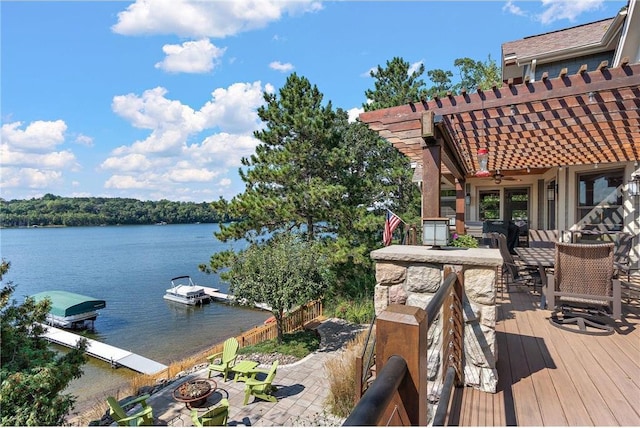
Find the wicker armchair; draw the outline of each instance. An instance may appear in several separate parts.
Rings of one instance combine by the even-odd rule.
[[[554,273],[548,275],[548,280],[544,292],[550,310],[554,311],[550,320],[553,325],[565,329],[582,333],[593,334],[610,334],[614,331],[612,321],[621,319],[621,290],[620,281],[614,278],[614,243],[594,244],[579,244],[557,243],[556,247]]]

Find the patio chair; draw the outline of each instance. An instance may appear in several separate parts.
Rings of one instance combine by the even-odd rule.
[[[505,235],[493,232],[489,234],[490,239],[494,239],[497,243],[503,260],[502,275],[504,283],[506,283],[506,290],[509,291],[510,285],[520,285],[533,286],[534,293],[536,284],[541,284],[540,275],[537,266],[528,266],[524,265],[514,258],[514,256],[509,252]]]
[[[553,313],[549,321],[554,325],[566,330],[589,334],[612,334],[614,329],[612,324],[621,318],[621,286],[620,281],[614,278],[614,243],[592,244],[580,244],[558,243],[556,249],[554,273],[548,275],[548,283],[544,291],[549,308]]]
[[[637,270],[637,268],[632,267],[631,259],[630,255],[633,243],[633,235],[626,233],[619,233],[616,238],[616,243],[614,255],[614,266],[616,271],[615,274],[618,278],[621,275],[626,275],[626,280],[630,281],[631,274],[633,270]]]
[[[233,337],[226,340],[223,345],[223,351],[214,354],[207,357],[209,362],[208,369],[208,378],[210,378],[213,371],[223,373],[224,382],[226,381],[230,372],[232,371],[236,361],[239,344],[236,338]],[[216,359],[220,359],[220,363],[215,363]]]
[[[107,402],[110,408],[110,414],[114,421],[120,426],[148,426],[153,425],[154,421],[152,411],[152,407],[147,404],[146,401],[150,396],[146,394],[125,402],[121,404],[112,396],[107,397]],[[136,404],[139,404],[142,408],[138,411],[130,415],[123,409]]]
[[[203,426],[226,426],[229,413],[229,399],[223,398],[217,406],[208,410],[200,416],[198,416],[198,409],[192,409],[191,415],[194,426],[202,427]]]
[[[257,370],[251,373],[251,377],[245,381],[245,392],[244,405],[247,404],[251,395],[264,400],[272,402],[277,402],[277,398],[272,393],[273,388],[272,383],[276,375],[278,364],[278,360],[275,360],[272,364],[270,369],[266,372],[263,370]],[[256,376],[260,373],[266,373],[266,376],[264,380],[258,380]]]

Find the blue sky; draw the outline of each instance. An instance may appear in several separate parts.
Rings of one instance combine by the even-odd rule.
[[[237,174],[241,158],[252,154],[257,143],[252,132],[262,127],[255,111],[263,102],[263,91],[278,91],[292,71],[310,80],[324,95],[325,100],[356,115],[365,101],[364,92],[374,86],[368,71],[398,56],[412,64],[424,63],[426,69],[454,70],[453,60],[464,57],[500,60],[501,44],[528,36],[613,17],[627,2],[623,0],[463,1],[345,2],[235,0],[231,1],[141,0],[136,2],[76,1],[0,1],[1,31],[0,70],[1,88],[0,197],[7,199],[27,199],[44,195],[130,197],[143,200],[210,201],[223,197],[229,199],[245,189]]]

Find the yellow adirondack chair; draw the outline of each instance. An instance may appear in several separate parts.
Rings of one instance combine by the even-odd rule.
[[[221,400],[219,405],[205,412],[205,413],[199,417],[197,409],[193,409],[191,414],[194,425],[199,427],[206,426],[226,426],[229,413],[229,401],[225,398]]]
[[[210,378],[213,371],[220,372],[224,374],[224,380],[226,382],[229,372],[231,372],[235,364],[239,345],[237,338],[233,337],[225,340],[223,347],[223,351],[207,357],[210,363],[208,367],[208,378]],[[221,363],[214,363],[219,358]]]
[[[278,359],[272,363],[271,367],[266,374],[266,378],[263,380],[257,380],[256,378],[258,373],[265,373],[265,371],[258,370],[251,373],[251,377],[245,381],[245,392],[244,405],[247,404],[251,395],[264,400],[272,402],[277,402],[277,398],[272,393],[273,388],[272,383],[276,375],[278,364]]]
[[[152,407],[145,402],[150,396],[146,394],[128,401],[121,405],[115,398],[111,396],[107,397],[107,401],[111,411],[110,413],[112,418],[116,421],[119,426],[132,426],[153,425],[154,421],[152,411]],[[139,403],[142,407],[142,409],[134,414],[128,415],[124,409],[126,406]]]

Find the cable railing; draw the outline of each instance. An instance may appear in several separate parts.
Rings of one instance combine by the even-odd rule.
[[[463,347],[462,276],[446,266],[444,281],[425,309],[401,305],[391,305],[378,316],[376,323],[375,356],[376,366],[381,366],[374,381],[366,388],[366,374],[364,369],[359,373],[360,385],[366,390],[345,422],[345,426],[388,425],[426,425],[432,418],[433,426],[445,425],[452,388],[463,384]],[[430,409],[438,403],[433,418],[429,417]],[[366,360],[364,352],[359,364]]]

